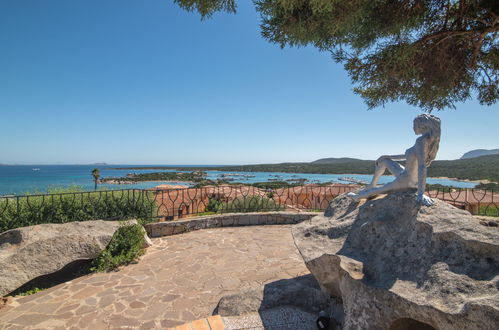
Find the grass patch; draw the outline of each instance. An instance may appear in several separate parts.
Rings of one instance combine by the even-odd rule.
[[[35,288],[22,292],[17,295],[22,296],[26,296],[37,293],[38,292],[40,292],[44,290],[44,289],[36,287]]]
[[[196,213],[189,216],[197,217],[198,216],[215,215],[217,213],[215,212],[199,212],[201,213]]]
[[[91,260],[75,260],[56,272],[43,275],[33,279],[26,283],[9,294],[9,296],[24,296],[36,293],[57,285],[74,279],[90,273]]]

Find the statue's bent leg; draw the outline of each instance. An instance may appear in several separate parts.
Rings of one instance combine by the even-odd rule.
[[[377,195],[386,193],[400,188],[400,184],[396,181],[392,181],[392,182],[386,184],[380,187],[370,188],[362,190],[358,193],[355,199],[369,198],[370,197]]]
[[[352,192],[347,195],[356,200],[364,198],[368,198],[378,194],[382,194],[395,189],[399,188],[403,180],[401,182],[401,175],[405,169],[402,165],[390,159],[386,158],[377,162],[375,172],[371,184],[367,185],[365,189],[362,190],[357,193]],[[380,187],[375,187],[379,179],[384,173],[386,169],[395,176],[395,180]]]
[[[378,162],[376,162],[376,166],[375,173],[374,173],[372,181],[366,188],[371,188],[375,187],[379,179],[384,173],[386,169],[396,177],[397,177],[403,172],[405,168],[397,162],[387,158],[385,158]]]

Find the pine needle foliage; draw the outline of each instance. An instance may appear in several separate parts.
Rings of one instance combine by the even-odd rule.
[[[369,109],[383,106],[388,102],[403,101],[427,111],[455,108],[456,104],[475,97],[482,105],[492,105],[497,101],[499,93],[499,45],[497,39],[499,28],[499,1],[494,0],[253,0],[261,16],[261,33],[264,38],[283,47],[312,45],[323,51],[330,51],[334,60],[343,64],[353,83],[355,92],[363,98]],[[216,11],[236,12],[235,0],[173,0],[183,8],[200,13],[202,18],[210,17]]]

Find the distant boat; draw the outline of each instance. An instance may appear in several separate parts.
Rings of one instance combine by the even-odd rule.
[[[41,169],[37,168],[34,168],[31,170],[35,171],[39,171]]]

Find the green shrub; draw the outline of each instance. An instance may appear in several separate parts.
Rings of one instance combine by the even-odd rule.
[[[209,198],[208,203],[205,208],[205,212],[217,212],[221,205],[221,202],[216,199]]]
[[[101,272],[114,270],[119,266],[128,264],[138,258],[144,251],[144,228],[139,224],[134,224],[132,225],[125,225],[120,227],[115,233],[109,244],[92,263],[91,271]]]
[[[152,192],[134,190],[122,190],[124,191],[70,192],[60,193],[53,195],[30,195],[8,198],[0,198],[0,232],[15,228],[46,223],[65,223],[73,221],[101,220],[117,220],[135,218],[140,218],[147,222],[156,216],[157,207]]]
[[[257,196],[246,196],[237,198],[229,202],[220,204],[217,212],[234,213],[242,213],[264,211],[278,211],[284,209],[284,207],[273,200],[265,197]]]
[[[251,184],[251,186],[262,189],[272,189],[287,188],[297,186],[297,184],[295,184],[285,181],[269,181],[267,182],[258,182]]]
[[[479,213],[478,212],[479,215],[495,217],[499,217],[499,206],[493,204],[489,204],[491,205],[480,206]]]
[[[490,183],[481,183],[474,187],[477,189],[487,189],[492,190],[499,191],[499,183],[492,182]]]

